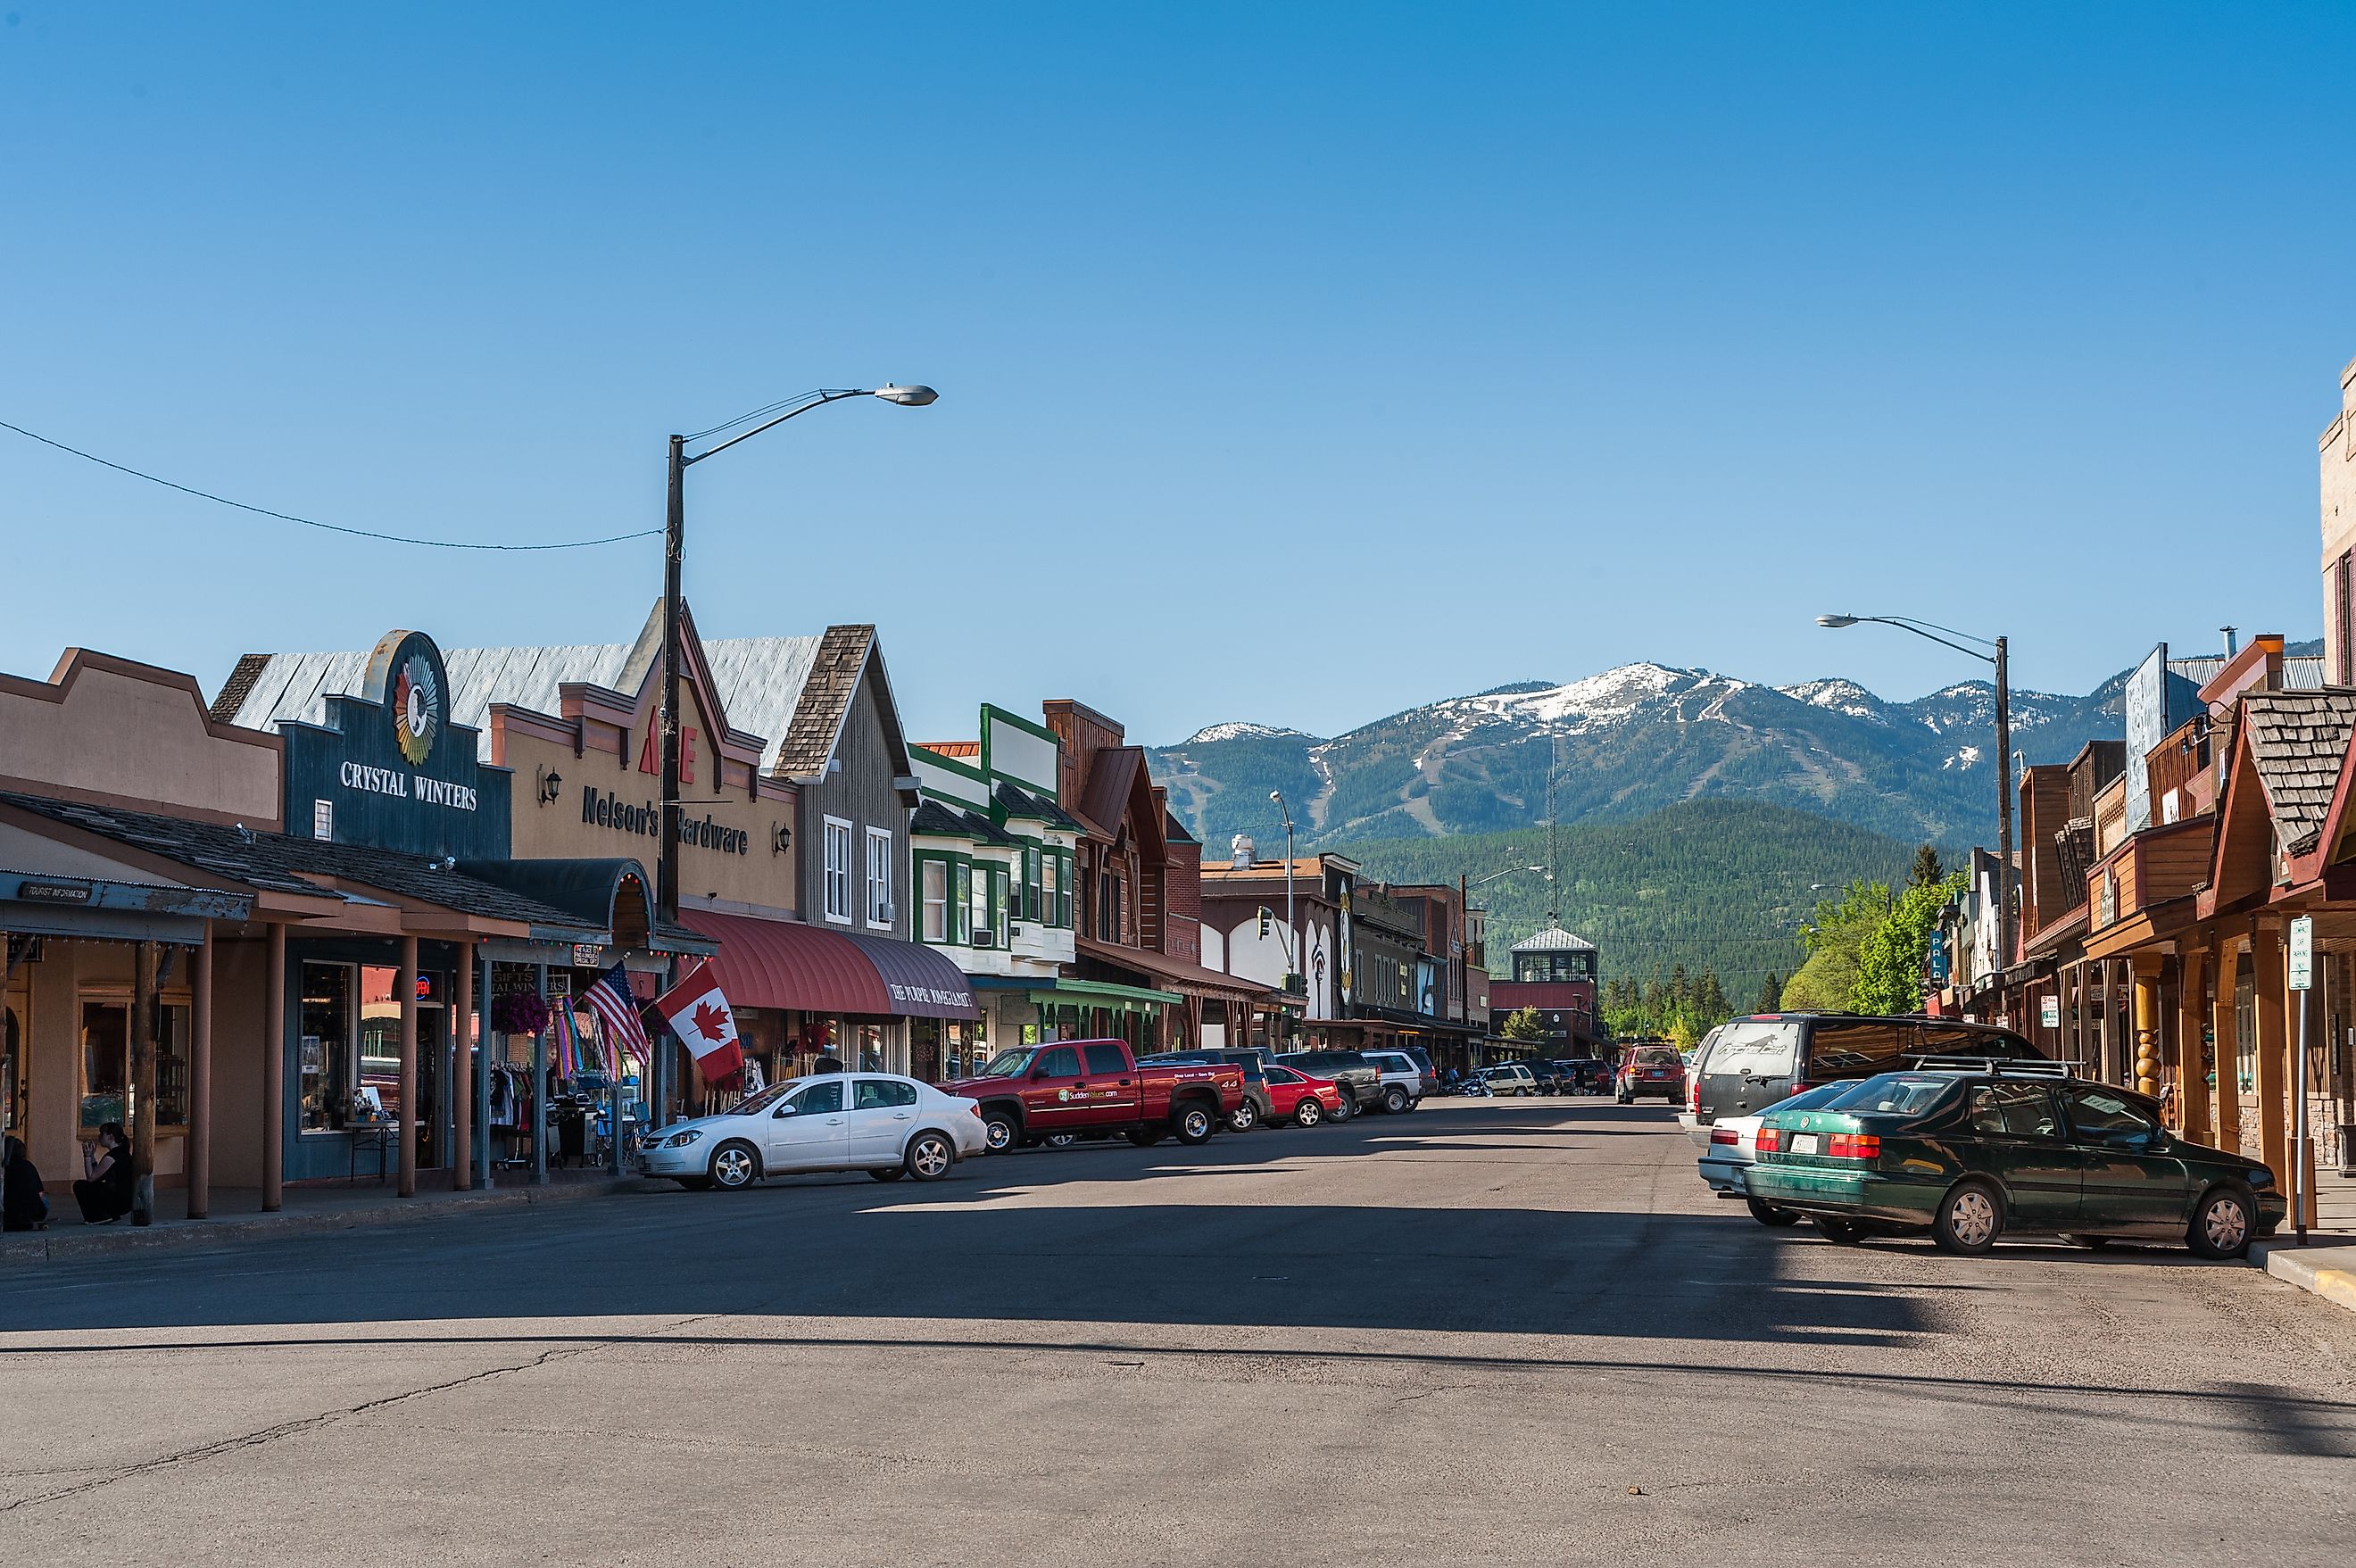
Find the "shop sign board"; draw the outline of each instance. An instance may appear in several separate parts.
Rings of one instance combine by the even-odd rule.
[[[2058,1028],[2060,1024],[2060,1011],[2058,995],[2047,994],[2040,998],[2040,1021],[2043,1027],[2050,1028]]]
[[[2313,962],[2313,921],[2311,917],[2302,916],[2293,919],[2289,926],[2288,961],[2288,989],[2303,992],[2311,989]]]
[[[291,828],[308,822],[315,834],[336,842],[430,856],[454,855],[460,859],[504,859],[509,855],[509,797],[506,770],[478,763],[477,730],[451,723],[448,708],[449,682],[438,647],[423,632],[393,631],[372,652],[360,694],[328,694],[324,724],[284,722],[279,726],[284,740],[284,820]]]

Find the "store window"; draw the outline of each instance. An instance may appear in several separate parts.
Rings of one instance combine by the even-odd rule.
[[[1058,857],[1051,853],[1042,852],[1040,859],[1042,880],[1042,895],[1039,918],[1043,922],[1052,925],[1058,923],[1056,918],[1059,875]]]
[[[975,945],[991,945],[994,935],[990,911],[990,892],[992,872],[989,866],[975,866],[967,886],[969,927]]]
[[[1009,868],[997,866],[991,873],[991,921],[997,945],[1002,948],[1008,945],[1010,937],[1009,905]]]
[[[866,922],[872,928],[888,929],[893,923],[894,912],[892,902],[893,877],[892,874],[893,835],[889,830],[871,827],[866,832],[865,886],[866,890]]]
[[[970,890],[975,879],[972,867],[969,864],[961,862],[956,865],[950,887],[949,912],[954,941],[970,944],[976,928],[970,919]]]
[[[941,943],[950,940],[949,905],[949,867],[947,863],[933,859],[921,861],[922,939],[927,942]]]
[[[1072,889],[1075,860],[1069,851],[1059,852],[1057,858],[1061,867],[1057,902],[1054,914],[1054,924],[1060,929],[1071,929],[1074,924],[1072,903]]]
[[[826,919],[846,923],[851,918],[851,877],[852,837],[851,825],[847,822],[830,817],[824,820],[823,898]]]
[[[79,1126],[87,1134],[110,1121],[128,1127],[138,1108],[132,1080],[131,1045],[132,1003],[127,999],[85,1000],[81,1005],[80,1034],[82,1080]],[[187,1069],[192,1017],[187,1004],[166,1002],[158,1011],[156,1119],[159,1128],[185,1127],[187,1122]]]
[[[298,1060],[301,1129],[305,1132],[327,1132],[342,1128],[348,1120],[356,1016],[353,972],[349,965],[306,963],[302,968],[301,1026]]]

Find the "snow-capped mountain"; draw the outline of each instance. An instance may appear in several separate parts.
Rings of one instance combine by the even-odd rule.
[[[1151,755],[1156,778],[1170,787],[1173,808],[1216,857],[1237,831],[1267,840],[1269,789],[1283,789],[1312,845],[1420,834],[1508,831],[1544,821],[1549,758],[1562,822],[1629,818],[1696,796],[1733,795],[1798,807],[1908,839],[1960,846],[1986,836],[1993,818],[1993,689],[1986,682],[1962,682],[1910,703],[1888,702],[1849,680],[1822,679],[1777,689],[1701,670],[1640,661],[1558,686],[1530,682],[1430,703],[1329,738],[1257,723],[1215,724]],[[2028,761],[2064,761],[2092,737],[2120,733],[2119,680],[2083,698],[2016,691],[2011,701],[2015,746]]]

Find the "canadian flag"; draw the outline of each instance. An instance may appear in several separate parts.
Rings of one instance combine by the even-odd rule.
[[[708,961],[701,961],[673,987],[653,1004],[691,1053],[701,1076],[709,1084],[732,1080],[742,1069],[743,1057],[732,1010]]]

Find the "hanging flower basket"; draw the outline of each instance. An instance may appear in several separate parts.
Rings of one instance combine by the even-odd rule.
[[[492,1028],[498,1033],[512,1035],[537,1035],[546,1028],[550,1016],[548,1003],[538,993],[526,991],[501,996],[495,1001],[492,1010]]]

